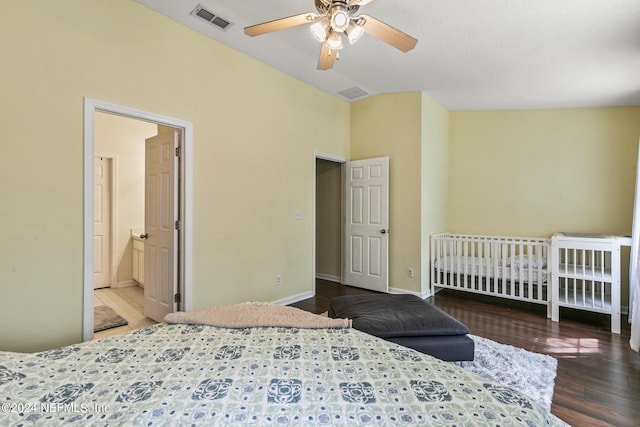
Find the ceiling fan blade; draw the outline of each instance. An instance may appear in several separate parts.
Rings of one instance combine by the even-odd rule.
[[[256,36],[289,28],[313,22],[324,17],[313,13],[304,13],[263,23],[250,26],[244,28],[245,34],[249,36]]]
[[[328,47],[327,40],[322,43],[322,47],[317,67],[318,70],[327,70],[332,68],[337,55],[337,51]]]
[[[385,23],[367,15],[361,15],[357,21],[358,25],[362,26],[365,32],[402,51],[407,52],[413,49],[417,43],[418,40],[399,30]]]

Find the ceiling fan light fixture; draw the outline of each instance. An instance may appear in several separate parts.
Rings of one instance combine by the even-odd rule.
[[[331,28],[335,31],[340,33],[345,31],[348,27],[350,22],[350,18],[347,12],[343,10],[337,10],[332,13],[331,18]]]
[[[310,26],[310,31],[314,38],[320,42],[324,42],[326,38],[330,25],[329,21],[325,18],[315,23]]]
[[[338,50],[343,48],[342,39],[342,33],[333,31],[332,30],[327,40],[327,45],[330,49],[334,50]]]
[[[403,52],[408,52],[414,48],[418,40],[387,24],[367,15],[356,15],[361,6],[368,5],[372,0],[314,0],[317,13],[304,13],[249,26],[244,28],[244,33],[251,37],[308,24],[313,37],[319,41],[322,46],[317,66],[317,70],[327,70],[332,68],[339,55],[339,51],[343,48],[343,33],[347,38],[350,44],[354,44],[366,33],[375,37],[395,48]]]
[[[345,32],[347,36],[349,41],[352,45],[356,43],[363,35],[365,31],[362,27],[363,26],[358,25],[352,20],[349,25],[346,31]]]

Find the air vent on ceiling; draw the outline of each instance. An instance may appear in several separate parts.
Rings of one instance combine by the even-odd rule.
[[[348,99],[351,100],[362,97],[366,95],[368,95],[368,93],[358,87],[353,87],[351,88],[345,89],[338,92],[339,94]]]
[[[208,22],[217,28],[221,30],[225,31],[233,24],[228,20],[221,17],[215,13],[204,8],[199,4],[191,13],[192,16],[196,16]]]

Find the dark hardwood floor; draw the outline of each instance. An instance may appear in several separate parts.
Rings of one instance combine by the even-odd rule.
[[[621,335],[611,334],[609,316],[570,310],[561,310],[561,321],[556,323],[546,318],[546,307],[445,290],[427,299],[465,324],[473,334],[491,339],[495,341],[550,355],[559,360],[552,407],[552,413],[573,426],[640,426],[640,355],[629,348],[629,329],[627,319],[623,318],[623,330]],[[316,296],[292,305],[318,314],[327,310],[330,299],[339,295],[373,293],[367,290],[345,286],[318,279],[316,283]]]

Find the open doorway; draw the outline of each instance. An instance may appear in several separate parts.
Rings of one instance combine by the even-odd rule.
[[[139,236],[144,233],[145,199],[145,140],[162,131],[157,124],[119,115],[96,111],[94,115],[94,218],[94,339],[123,333],[156,323],[144,314],[144,242]]]
[[[339,284],[343,284],[343,197],[342,193],[343,185],[343,166],[345,159],[326,155],[316,154],[315,163],[315,274],[314,281],[321,280]]]
[[[316,280],[323,280],[383,292],[389,291],[389,157],[384,157],[364,159],[353,161],[315,153],[314,234],[314,294]]]
[[[191,299],[192,195],[192,124],[182,120],[87,98],[85,98],[85,123],[84,146],[85,150],[84,167],[84,264],[83,341],[93,339],[94,313],[94,286],[95,244],[94,223],[95,197],[94,176],[96,145],[95,146],[96,114],[108,114],[143,122],[157,130],[161,129],[179,130],[180,149],[175,152],[179,156],[177,170],[179,176],[177,192],[179,198],[176,209],[179,220],[176,224],[176,229],[179,229],[179,238],[176,242],[176,257],[177,271],[175,280],[179,295],[175,302],[174,309],[187,311],[191,309]],[[128,273],[122,274],[117,267],[121,267],[130,272],[132,267],[133,258],[121,265],[113,254],[122,239],[126,240],[125,245],[132,244],[131,235],[138,232],[138,225],[144,228],[144,223],[128,220],[129,236],[118,239],[112,238],[111,261],[111,282],[118,285]],[[111,220],[114,229],[119,229],[121,233],[123,228],[119,217],[117,213]],[[144,213],[144,196],[141,209]],[[146,144],[142,141],[142,147]]]

